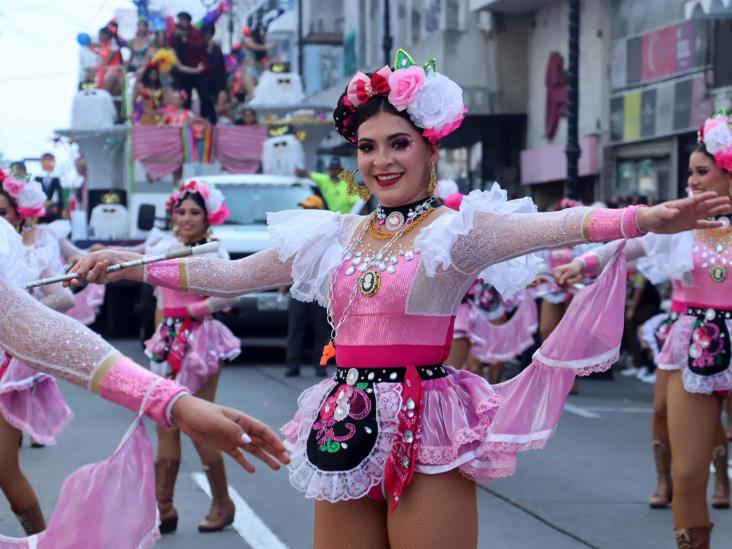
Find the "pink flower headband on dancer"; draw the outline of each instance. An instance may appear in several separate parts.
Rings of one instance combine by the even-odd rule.
[[[16,203],[16,210],[21,219],[25,220],[31,218],[42,217],[46,212],[45,208],[46,196],[40,183],[35,181],[29,182],[14,177],[4,170],[0,169],[0,186]]]
[[[728,172],[732,172],[732,129],[730,119],[725,111],[721,110],[714,116],[706,120],[702,125],[699,131],[698,138],[698,142],[704,145],[708,153],[714,157],[716,165],[720,168]]]
[[[422,135],[432,143],[436,143],[442,138],[456,130],[462,122],[467,111],[463,103],[462,90],[459,85],[447,77],[437,72],[435,59],[430,60],[422,67],[418,66],[406,51],[399,49],[396,54],[393,69],[386,66],[369,75],[359,72],[354,75],[339,100],[334,113],[334,118],[337,131],[349,142],[356,143],[356,130],[353,125],[353,118],[358,109],[375,96],[384,96],[395,109],[400,112],[406,111],[414,125],[423,130]]]
[[[229,217],[230,212],[224,201],[224,195],[218,190],[205,183],[192,180],[182,184],[178,190],[172,193],[166,202],[166,209],[171,210],[179,205],[186,194],[193,193],[199,194],[205,204],[208,223],[211,225],[223,224],[225,220]]]

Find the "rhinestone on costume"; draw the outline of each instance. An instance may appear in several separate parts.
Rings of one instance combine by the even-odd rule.
[[[367,374],[367,378],[369,381],[373,380],[375,375],[374,372],[369,372],[368,376]]]
[[[395,372],[393,372],[389,374],[389,379],[392,380],[392,381],[397,379],[397,373]]]
[[[415,412],[411,410],[407,412],[407,416],[410,418],[413,418],[415,414]]]
[[[395,274],[396,270],[396,268],[392,265],[391,265],[387,268],[387,272],[390,274]]]
[[[404,442],[408,444],[412,444],[414,440],[414,435],[412,431],[410,430],[406,430],[408,431],[405,431],[403,436]]]
[[[406,403],[406,408],[409,410],[414,410],[416,406],[416,405],[413,399],[409,397]]]
[[[347,418],[349,414],[350,410],[350,406],[347,402],[343,402],[338,404],[337,405],[334,412],[334,416],[333,416],[336,421],[341,421]]]
[[[390,259],[390,262],[394,265],[396,265],[398,262],[398,258],[396,256],[392,256]]]
[[[402,460],[402,463],[403,467],[408,468],[409,466],[410,461],[408,457],[405,456]]]
[[[714,309],[710,308],[706,310],[705,315],[705,319],[708,321],[713,321],[716,317],[716,313]]]
[[[353,265],[359,265],[361,262],[361,257],[357,257],[351,260],[351,261]]]
[[[386,218],[385,224],[386,228],[390,231],[395,232],[399,230],[404,226],[405,222],[405,217],[401,212],[397,211],[392,211]]]
[[[367,434],[372,434],[372,432],[373,432],[371,428],[367,426],[365,426],[364,429]]]
[[[412,261],[414,258],[414,252],[411,251],[407,251],[405,254],[405,259],[408,261]]]
[[[358,380],[359,376],[359,371],[355,368],[350,368],[348,371],[346,378],[346,383],[351,386],[354,386]]]
[[[689,348],[689,356],[692,358],[696,359],[700,357],[702,353],[702,352],[701,348],[697,345],[696,344],[692,344]]]
[[[355,269],[352,265],[351,267],[347,268],[345,272],[346,275],[349,276],[353,275],[355,271]]]
[[[366,263],[361,263],[363,264],[359,265],[358,270],[359,272],[363,272],[367,270],[368,268],[368,264]]]

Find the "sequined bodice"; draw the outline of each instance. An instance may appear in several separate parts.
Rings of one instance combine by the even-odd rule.
[[[694,270],[690,273],[693,285],[686,285],[678,281],[674,281],[673,292],[674,300],[697,305],[728,308],[732,307],[732,248],[725,238],[709,238],[709,232],[696,232],[692,250]]]

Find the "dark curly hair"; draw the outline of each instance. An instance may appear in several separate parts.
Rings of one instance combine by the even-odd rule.
[[[357,140],[358,127],[366,121],[379,113],[384,112],[402,117],[410,123],[420,135],[423,131],[414,124],[406,110],[402,111],[398,111],[388,100],[387,95],[375,95],[366,102],[358,107],[353,107],[347,97],[346,90],[340,97],[333,114],[336,130],[348,141],[355,144]],[[369,78],[372,73],[366,73]]]

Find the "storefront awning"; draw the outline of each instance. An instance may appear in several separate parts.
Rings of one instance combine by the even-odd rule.
[[[732,0],[682,0],[684,3],[685,15],[687,19],[707,19],[732,18]]]

